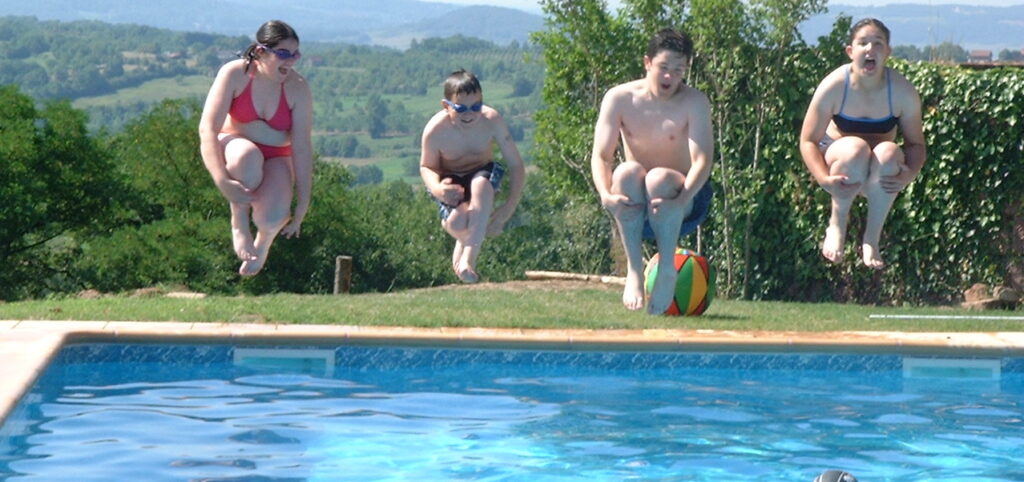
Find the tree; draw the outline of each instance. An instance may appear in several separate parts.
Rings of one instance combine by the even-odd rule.
[[[925,60],[955,63],[962,63],[967,61],[968,53],[962,47],[951,42],[947,41],[935,46],[927,46],[923,48],[922,53]]]
[[[53,255],[50,248],[62,238],[78,232],[109,228],[122,204],[127,187],[123,178],[119,175],[108,150],[87,133],[85,116],[64,101],[47,104],[41,111],[35,108],[33,99],[22,94],[13,85],[0,88],[0,158],[5,163],[0,172],[0,199],[5,200],[0,210],[0,287],[0,297],[8,299],[41,294],[55,288],[51,281],[66,274],[67,259]]]
[[[1024,61],[1024,50],[1014,50],[1004,49],[999,52],[997,59],[1001,61],[1006,61],[1017,62]]]
[[[367,130],[371,138],[376,139],[382,138],[387,131],[388,127],[386,121],[389,112],[387,102],[378,94],[373,94],[367,98],[363,111],[367,124]]]
[[[927,60],[921,50],[917,46],[911,45],[898,45],[893,47],[892,56],[897,58],[901,58],[905,60],[912,61]]]
[[[355,166],[348,166],[347,168],[354,176],[349,186],[355,186],[369,184],[380,184],[383,180],[383,171],[376,165],[359,165]]]
[[[529,79],[523,76],[518,76],[513,82],[513,88],[512,97],[522,97],[529,96],[535,89],[534,83]]]

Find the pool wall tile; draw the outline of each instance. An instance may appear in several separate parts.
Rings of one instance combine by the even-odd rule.
[[[662,364],[677,366],[698,363],[709,368],[728,363],[759,364],[802,363],[800,358],[780,359],[780,353],[837,353],[824,364],[842,369],[862,369],[854,366],[882,367],[896,363],[898,355],[884,355],[868,364],[851,362],[843,355],[890,353],[902,355],[1003,358],[1002,371],[1024,372],[1024,355],[1024,332],[925,333],[921,332],[785,332],[651,329],[646,330],[542,330],[486,328],[436,328],[240,323],[45,321],[0,320],[0,398],[0,424],[6,419],[11,409],[65,342],[146,342],[276,345],[357,345],[367,349],[400,346],[475,348],[514,347],[518,349],[540,349],[558,353],[538,355],[544,363],[603,363],[609,366],[625,366],[626,361],[618,358],[602,358],[594,352],[612,350],[669,352],[670,358],[647,358],[645,354],[630,362],[643,366]],[[211,359],[225,355],[221,349],[174,355]],[[454,363],[458,356],[447,352],[430,363]],[[743,351],[746,358],[734,361],[723,357],[727,351]],[[346,356],[374,356],[371,349],[363,353],[351,352]],[[500,356],[515,358],[516,354]]]
[[[397,369],[411,367],[432,369],[476,364],[499,365],[521,365],[596,367],[609,370],[704,369],[727,370],[770,370],[777,369],[839,371],[900,371],[903,363],[903,355],[895,354],[775,353],[667,352],[607,352],[589,351],[449,348],[328,345],[280,345],[275,347],[292,351],[297,349],[322,350],[326,347],[334,349],[335,366],[345,368],[371,366],[382,369]],[[106,362],[116,363],[125,360],[173,365],[197,365],[221,363],[232,360],[234,347],[249,347],[245,343],[179,344],[68,343],[56,356],[55,361],[68,364]],[[1006,372],[1024,372],[1024,358],[1000,357],[1002,370]],[[272,350],[274,345],[251,345]],[[964,356],[959,358],[993,358]]]

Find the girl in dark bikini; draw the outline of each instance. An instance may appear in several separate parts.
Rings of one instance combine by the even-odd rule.
[[[846,231],[851,205],[859,194],[867,199],[868,211],[863,235],[862,260],[869,268],[882,269],[884,265],[879,245],[883,225],[897,194],[920,173],[927,157],[922,125],[920,99],[916,90],[904,76],[886,67],[885,62],[891,53],[889,30],[877,19],[863,19],[853,26],[846,52],[851,62],[834,70],[817,87],[806,114],[800,137],[800,149],[805,164],[817,182],[832,196],[831,215],[821,249],[822,255],[835,264],[843,258]],[[903,145],[897,145],[897,129],[903,134]]]

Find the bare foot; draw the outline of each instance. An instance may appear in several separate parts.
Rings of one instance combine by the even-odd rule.
[[[862,243],[863,261],[866,266],[873,269],[884,269],[885,264],[880,255],[880,251],[874,246],[868,243]]]
[[[455,246],[453,251],[452,262],[453,271],[458,275],[459,270],[458,265],[462,258],[463,252],[463,245],[461,241],[457,239],[455,242]]]
[[[259,232],[256,237],[252,254],[252,258],[248,260],[244,260],[239,269],[239,274],[243,276],[253,276],[259,273],[263,268],[268,257],[270,248],[276,233],[268,236],[263,232]]]
[[[464,283],[471,284],[479,282],[479,276],[472,268],[466,267],[461,268],[463,269],[457,269],[456,272],[457,277]]]
[[[654,288],[651,294],[647,310],[649,314],[662,314],[666,312],[673,301],[678,273],[670,264],[665,270],[660,265],[655,280]]]
[[[241,276],[248,277],[254,276],[260,272],[264,264],[264,260],[255,256],[253,259],[243,261],[238,271]]]
[[[239,259],[243,261],[251,261],[256,259],[254,241],[251,233],[246,229],[242,229],[232,228],[232,238],[234,251]]]
[[[826,234],[821,249],[822,255],[832,263],[838,263],[842,260],[845,241],[845,231],[835,226],[829,226],[826,230]]]
[[[644,303],[644,297],[643,276],[639,273],[633,273],[631,272],[627,274],[622,300],[625,307],[630,310],[638,310],[642,308]]]

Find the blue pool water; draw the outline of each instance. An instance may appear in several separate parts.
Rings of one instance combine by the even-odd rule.
[[[908,361],[901,355],[576,352],[354,346],[310,349],[197,345],[80,344],[66,347],[0,429],[0,480],[282,480],[619,480],[623,479],[808,481],[826,469],[842,467],[864,480],[1024,481],[1024,358],[953,360],[922,357]]]

